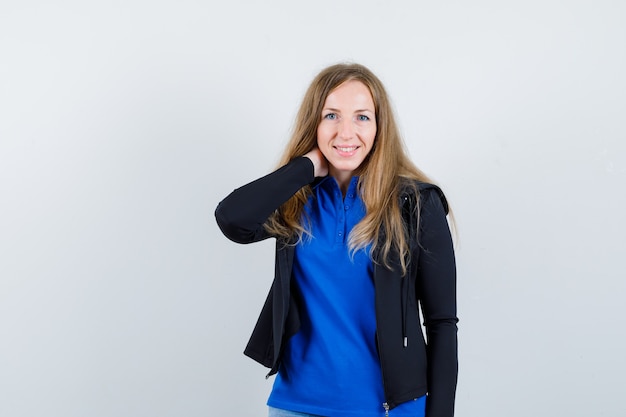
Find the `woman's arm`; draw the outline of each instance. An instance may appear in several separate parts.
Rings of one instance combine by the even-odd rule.
[[[437,189],[428,189],[421,192],[420,223],[419,241],[421,250],[418,267],[418,284],[427,336],[428,384],[427,417],[452,417],[454,413],[454,404],[458,370],[457,347],[456,272],[455,258],[452,240],[446,217],[446,210]]]
[[[294,159],[290,163],[267,175],[235,190],[219,203],[216,209],[215,214],[218,225],[226,237],[237,243],[250,243],[270,237],[262,226],[273,212],[304,186],[313,182],[315,175],[315,163],[307,156]]]

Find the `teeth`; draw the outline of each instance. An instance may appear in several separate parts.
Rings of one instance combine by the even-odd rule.
[[[357,146],[347,147],[339,147],[338,145],[337,149],[343,152],[349,152],[353,151],[357,149]]]

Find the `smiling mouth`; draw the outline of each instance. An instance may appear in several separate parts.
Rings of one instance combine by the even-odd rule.
[[[336,146],[336,150],[337,149],[342,152],[351,152],[357,149],[359,147],[357,146],[344,147]]]

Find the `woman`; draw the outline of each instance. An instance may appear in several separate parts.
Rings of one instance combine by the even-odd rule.
[[[276,265],[274,282],[244,354],[270,368],[269,376],[277,373],[269,400],[270,416],[453,417],[457,375],[456,274],[452,241],[446,218],[448,210],[445,196],[406,156],[383,84],[367,68],[356,64],[338,64],[325,69],[312,81],[297,115],[295,128],[278,170],[234,191],[217,206],[216,219],[223,233],[234,242],[245,243],[276,237]],[[421,331],[418,304],[423,314],[428,344]]]

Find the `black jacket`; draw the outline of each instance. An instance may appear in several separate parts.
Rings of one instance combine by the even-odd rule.
[[[390,408],[428,393],[426,417],[453,417],[457,376],[456,273],[453,246],[446,218],[447,203],[441,190],[432,184],[418,183],[419,205],[411,187],[400,196],[405,222],[409,231],[411,254],[408,279],[402,278],[397,255],[390,258],[392,269],[385,268],[380,262],[375,264],[374,272],[377,343],[382,372],[386,404]],[[239,243],[250,243],[271,237],[263,226],[268,217],[302,187],[315,182],[313,165],[308,158],[301,157],[266,176],[235,190],[218,205],[215,214],[219,227],[228,238]],[[290,281],[295,247],[277,239],[276,249],[275,278],[257,323],[244,353],[270,369],[268,376],[277,373],[285,341],[299,330],[300,321],[296,298],[292,296]],[[418,310],[418,302],[421,306],[428,343],[424,342]],[[419,207],[419,217],[415,213],[415,207]]]

